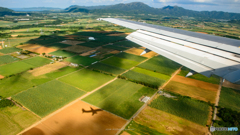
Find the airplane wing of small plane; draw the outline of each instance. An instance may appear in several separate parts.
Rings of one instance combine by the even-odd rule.
[[[180,64],[188,68],[205,76],[209,77],[214,74],[223,78],[233,83],[240,84],[240,40],[233,39],[211,35],[193,32],[178,29],[155,25],[139,22],[116,18],[100,18],[97,20],[103,20],[132,29],[137,30],[126,37],[127,39],[140,45],[147,48],[141,55],[145,53],[149,50],[151,50]],[[193,75],[193,72],[189,72],[187,76]]]

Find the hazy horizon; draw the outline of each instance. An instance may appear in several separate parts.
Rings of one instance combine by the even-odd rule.
[[[218,11],[231,12],[240,13],[239,6],[240,8],[240,0],[227,0],[229,1],[223,0],[142,0],[138,1],[132,0],[84,0],[86,1],[78,0],[46,0],[42,1],[32,0],[13,0],[9,1],[5,0],[0,0],[1,5],[2,7],[11,8],[21,8],[42,7],[46,7],[61,8],[63,9],[68,7],[72,5],[87,6],[109,5],[112,5],[121,3],[142,2],[152,7],[157,8],[161,8],[168,5],[172,6],[176,6],[183,7],[183,8],[197,11]]]

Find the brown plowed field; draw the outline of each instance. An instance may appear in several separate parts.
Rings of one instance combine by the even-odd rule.
[[[97,49],[93,50],[80,54],[82,56],[87,56],[91,54],[92,54],[92,53],[97,51]]]
[[[109,53],[116,54],[120,52],[121,51],[115,50],[113,51],[112,51]]]
[[[85,42],[81,41],[77,41],[71,40],[67,40],[64,42],[60,42],[62,43],[71,45],[75,45],[80,44]]]
[[[26,45],[21,45],[17,46],[17,48],[21,48],[22,49],[27,50],[35,48],[41,47],[41,45],[33,44],[24,44]]]
[[[1,75],[0,74],[0,79],[3,79],[5,77]]]
[[[134,54],[136,55],[139,55],[145,50],[136,48],[130,48],[132,49],[128,49],[128,50],[124,52]],[[156,53],[152,51],[151,51],[147,53],[141,56],[145,57],[150,58],[156,55],[158,53]]]
[[[240,90],[240,85],[234,84],[226,80],[223,82],[223,86],[226,87],[232,88],[238,90]]]
[[[78,45],[74,46],[71,46],[64,49],[71,52],[80,53],[91,50],[92,48],[87,47]]]
[[[27,71],[29,72],[34,76],[38,76],[51,72],[67,66],[68,64],[69,63],[61,62],[56,62],[56,63],[45,65],[41,67],[33,69],[34,70]]]
[[[182,76],[176,75],[173,79],[172,81],[174,81],[189,85],[190,85],[204,89],[213,91],[217,91],[219,86],[217,84],[213,84],[197,80],[189,78],[184,77]]]
[[[105,111],[98,111],[97,114],[92,115],[92,113],[84,113],[83,114],[82,109],[89,110],[91,106],[94,110],[99,108],[97,108],[86,103],[82,101],[79,101],[47,119],[42,122],[29,130],[23,133],[22,135],[58,135],[56,134],[63,135],[112,135],[116,134],[118,130],[115,129],[120,129],[126,122],[126,120]]]
[[[29,51],[38,53],[42,54],[40,53],[50,53],[56,51],[57,49],[46,47],[39,47],[37,48],[29,49]]]
[[[109,34],[106,36],[119,36],[126,35],[128,34],[122,33],[117,33],[115,34]]]

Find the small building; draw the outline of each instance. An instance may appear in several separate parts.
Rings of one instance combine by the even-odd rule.
[[[80,66],[78,64],[74,63],[70,63],[70,66],[76,67]]]
[[[142,102],[147,103],[150,98],[151,97],[146,96],[142,98],[141,101]]]
[[[95,40],[95,38],[94,37],[90,37],[87,39],[91,40]]]

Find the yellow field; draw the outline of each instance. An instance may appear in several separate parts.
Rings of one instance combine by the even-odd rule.
[[[127,50],[124,52],[136,55],[139,55],[145,50],[136,48],[132,48]],[[152,51],[149,52],[141,56],[145,57],[150,58],[158,54]]]
[[[134,120],[138,123],[145,126],[149,127],[158,131],[161,133],[163,133],[171,135],[206,135],[208,132],[208,128],[206,127],[187,120],[176,116],[157,109],[147,106]]]

